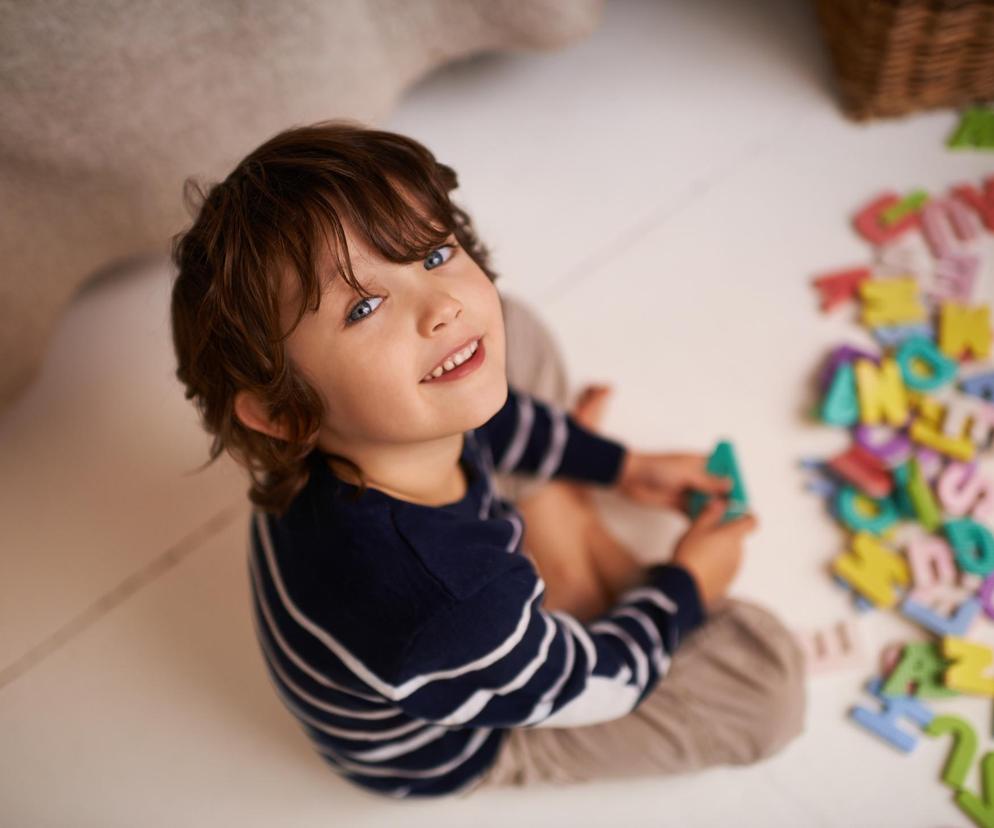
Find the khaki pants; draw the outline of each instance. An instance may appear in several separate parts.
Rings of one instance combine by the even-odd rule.
[[[509,731],[496,762],[478,784],[463,795],[488,787],[542,783],[575,783],[598,779],[688,773],[716,765],[752,763],[774,754],[802,732],[806,705],[804,656],[792,635],[773,614],[751,602],[730,598],[710,613],[705,623],[682,639],[667,673],[640,706],[622,718],[592,725],[566,728],[514,728]],[[547,328],[521,301],[502,296],[508,345],[507,364],[509,382],[538,397],[568,409],[570,402],[564,362]],[[498,475],[497,487],[502,496],[514,500],[534,484],[519,475]]]

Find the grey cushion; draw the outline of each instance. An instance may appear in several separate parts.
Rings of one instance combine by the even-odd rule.
[[[390,111],[403,89],[438,65],[482,51],[525,48],[556,48],[588,35],[598,24],[603,0],[218,0],[209,4],[193,0],[71,2],[67,0],[0,0],[0,349],[0,407],[24,388],[37,368],[56,320],[78,287],[99,269],[128,256],[168,250],[168,238],[189,223],[180,192],[186,176],[218,180],[252,148],[283,128],[334,117],[349,117],[375,125]]]

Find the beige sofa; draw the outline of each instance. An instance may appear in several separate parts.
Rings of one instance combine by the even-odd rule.
[[[38,367],[55,323],[79,286],[102,269],[129,256],[167,251],[169,237],[188,223],[180,194],[187,175],[216,180],[256,144],[285,127],[333,117],[349,117],[375,124],[388,113],[406,87],[442,63],[484,51],[560,48],[590,34],[599,22],[603,0],[235,0],[173,0],[74,2],[67,0],[0,0],[0,349],[0,407],[24,390]]]

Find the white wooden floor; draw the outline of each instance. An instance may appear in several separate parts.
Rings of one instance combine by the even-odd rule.
[[[384,127],[416,136],[461,174],[459,198],[494,251],[502,289],[532,303],[559,337],[574,383],[611,380],[616,386],[604,430],[641,448],[708,450],[720,436],[734,440],[760,522],[733,594],[764,602],[796,630],[827,624],[855,612],[824,569],[842,539],[815,496],[804,491],[797,460],[841,448],[845,435],[804,422],[811,376],[826,350],[846,338],[864,341],[852,322],[819,314],[809,278],[819,272],[868,261],[869,250],[848,227],[850,212],[881,190],[940,189],[994,172],[994,155],[944,149],[956,117],[947,111],[862,126],[843,120],[829,90],[829,70],[809,4],[794,0],[611,0],[600,29],[586,42],[555,53],[486,56],[443,69],[413,89]],[[489,792],[463,801],[384,803],[335,778],[311,748],[269,685],[251,630],[245,557],[248,507],[241,470],[226,460],[196,474],[209,445],[174,378],[167,315],[170,269],[162,258],[133,266],[84,290],[62,322],[37,385],[0,419],[0,520],[5,529],[0,586],[0,824],[14,826],[365,826],[410,825],[889,826],[943,828],[968,824],[939,780],[949,743],[923,739],[914,754],[902,755],[847,721],[852,704],[874,704],[860,687],[876,671],[876,654],[887,641],[916,637],[911,625],[877,612],[858,617],[869,648],[864,667],[811,679],[807,732],[784,752],[761,765],[669,779],[598,783],[576,788]],[[647,558],[665,558],[678,524],[600,496],[609,523]],[[990,736],[987,706],[958,698],[959,709]]]

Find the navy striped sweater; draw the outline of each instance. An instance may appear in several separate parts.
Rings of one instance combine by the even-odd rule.
[[[544,583],[521,547],[523,521],[513,504],[494,494],[493,472],[509,471],[609,485],[617,479],[625,448],[584,428],[562,409],[511,387],[503,408],[482,427],[465,432],[461,460],[469,485],[464,499],[437,508],[404,501],[372,488],[354,502],[356,487],[336,477],[318,451],[311,454],[311,477],[284,516],[253,512],[249,561],[256,635],[274,688],[324,759],[348,781],[380,794],[396,797],[444,795],[471,789],[491,767],[509,727],[576,727],[621,717],[633,710],[666,673],[682,635],[705,621],[699,593],[688,571],[670,563],[648,567],[643,584],[625,593],[611,610],[586,625],[566,613],[543,608]]]

